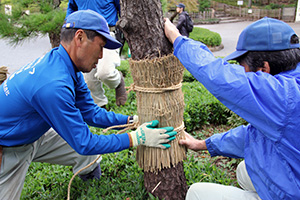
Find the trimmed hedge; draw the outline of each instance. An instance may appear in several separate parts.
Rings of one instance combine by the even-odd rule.
[[[200,41],[208,46],[212,47],[221,45],[222,40],[220,34],[216,33],[204,28],[198,27],[194,27],[193,31],[191,32],[189,37],[194,40]]]
[[[185,103],[184,118],[185,127],[187,132],[191,132],[191,131],[200,129],[205,125],[215,124],[213,125],[227,124],[228,119],[231,115],[230,111],[220,102],[198,81],[188,82],[183,83],[182,90],[184,94]]]

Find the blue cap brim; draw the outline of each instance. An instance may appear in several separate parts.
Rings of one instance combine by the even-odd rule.
[[[117,49],[121,47],[122,45],[121,43],[109,34],[105,33],[106,32],[97,31],[99,34],[106,38],[106,46],[105,44],[104,48],[111,49]]]
[[[229,60],[234,60],[239,57],[243,55],[248,52],[247,50],[243,50],[241,51],[236,51],[225,57],[224,60],[228,61]]]

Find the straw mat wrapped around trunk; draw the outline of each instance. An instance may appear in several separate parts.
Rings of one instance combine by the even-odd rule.
[[[186,149],[182,146],[178,144],[178,140],[184,137],[184,126],[183,122],[184,102],[184,97],[181,88],[184,68],[177,58],[173,54],[163,57],[151,59],[146,59],[138,61],[134,60],[129,60],[131,72],[134,82],[132,89],[136,91],[137,106],[137,110],[140,121],[140,124],[156,119],[159,120],[159,127],[173,126],[178,133],[176,139],[169,144],[171,144],[171,148],[165,150],[157,148],[153,148],[142,146],[137,147],[137,160],[140,167],[144,169],[145,172],[157,172],[164,168],[169,168],[186,159]]]

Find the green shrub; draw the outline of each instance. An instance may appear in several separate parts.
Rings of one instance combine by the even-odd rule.
[[[183,82],[190,82],[197,81],[188,70],[184,69],[183,80]]]
[[[211,1],[209,0],[198,0],[199,4],[199,11],[202,12],[211,7]]]
[[[227,124],[227,119],[230,115],[229,111],[227,110],[225,106],[216,99],[202,84],[197,81],[194,82],[183,83],[182,89],[184,94],[185,102],[184,119],[185,127],[188,132],[199,129],[204,125],[215,124]]]
[[[129,58],[128,52],[129,48],[127,41],[125,41],[125,42],[122,49],[121,55],[125,58]]]
[[[264,8],[268,10],[277,9],[285,7],[283,6],[285,5],[273,4],[275,3],[270,3],[270,4],[265,6]]]
[[[121,65],[116,68],[120,71],[121,71],[124,77],[128,77],[132,75],[130,75],[130,71],[129,62],[126,60],[121,60]]]
[[[248,122],[236,114],[232,111],[228,109],[226,109],[230,112],[230,116],[227,119],[227,125],[228,125],[232,127],[236,127],[242,125],[247,125],[248,123]]]
[[[194,27],[193,31],[190,34],[190,38],[194,40],[199,41],[207,45],[208,46],[212,47],[221,45],[222,40],[220,34],[211,31],[207,29],[198,27]]]

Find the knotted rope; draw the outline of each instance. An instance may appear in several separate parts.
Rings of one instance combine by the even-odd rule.
[[[176,85],[172,85],[171,87],[161,88],[147,88],[138,86],[133,83],[134,84],[132,84],[128,87],[125,88],[128,89],[127,93],[129,93],[131,91],[137,91],[147,93],[164,93],[166,91],[171,91],[179,89],[181,89],[182,85],[182,83],[180,83]]]
[[[128,130],[136,129],[139,125],[139,122],[133,122],[135,123],[121,125],[117,125],[109,127],[103,130],[103,133],[105,133],[110,130],[112,129],[121,128],[125,128],[120,131],[116,133],[119,134],[124,133]]]

